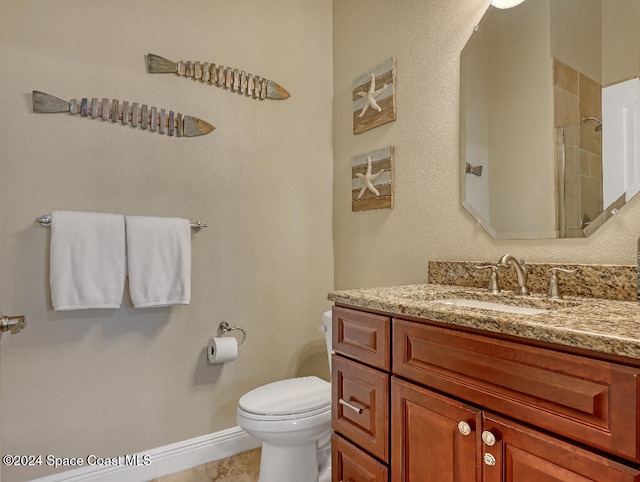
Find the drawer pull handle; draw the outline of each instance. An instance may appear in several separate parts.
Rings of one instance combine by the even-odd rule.
[[[485,453],[483,459],[484,459],[484,463],[488,466],[494,466],[496,465],[496,461],[495,457],[491,454],[489,453]]]
[[[362,414],[364,410],[364,408],[358,407],[349,402],[348,402],[341,398],[338,403],[349,408],[353,410],[358,414]]]
[[[489,446],[493,446],[496,442],[496,439],[493,433],[489,431],[483,431],[481,436],[484,443]]]
[[[458,425],[458,429],[461,434],[465,436],[468,436],[471,432],[472,430],[470,426],[467,422],[463,421],[460,421]]]

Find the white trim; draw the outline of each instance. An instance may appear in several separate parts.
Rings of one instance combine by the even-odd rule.
[[[118,457],[122,465],[108,466],[93,465],[63,472],[33,480],[32,482],[80,482],[84,481],[101,482],[120,482],[124,480],[131,482],[142,482],[171,474],[260,447],[260,441],[249,435],[238,427],[229,429],[183,441],[153,449],[130,456],[130,460],[135,460],[137,455],[141,465],[127,466],[124,461],[125,456]],[[144,465],[145,459],[148,464]]]

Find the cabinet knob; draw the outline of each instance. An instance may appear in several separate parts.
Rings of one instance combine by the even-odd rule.
[[[489,431],[483,431],[481,436],[484,443],[489,446],[493,446],[496,442],[496,439],[493,433]]]
[[[494,466],[496,465],[496,461],[495,457],[491,454],[489,453],[485,453],[483,458],[484,460],[485,465],[490,466]]]
[[[460,421],[458,425],[458,429],[461,434],[465,436],[466,436],[470,434],[472,430],[470,426],[467,422],[464,421]]]

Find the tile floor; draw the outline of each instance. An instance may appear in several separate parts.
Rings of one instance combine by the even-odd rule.
[[[231,457],[216,461],[181,472],[152,480],[151,482],[258,482],[260,459],[261,448],[235,455]]]

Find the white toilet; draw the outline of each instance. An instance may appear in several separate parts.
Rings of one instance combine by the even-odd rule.
[[[330,444],[331,428],[331,384],[319,378],[311,376],[282,380],[259,387],[247,393],[240,398],[237,411],[237,425],[251,435],[262,441],[262,449],[259,482],[331,482]],[[323,325],[321,329],[326,332],[327,349],[330,357],[331,349],[331,310],[323,313]]]

